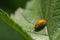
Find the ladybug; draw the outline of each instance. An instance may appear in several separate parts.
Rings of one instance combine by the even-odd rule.
[[[35,27],[34,27],[36,32],[40,31],[41,30],[45,27],[46,23],[46,20],[42,19],[43,20],[38,20],[35,25]]]

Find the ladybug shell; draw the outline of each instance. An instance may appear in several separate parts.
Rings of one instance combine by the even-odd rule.
[[[46,21],[47,20],[40,20],[36,22],[35,27],[35,31],[39,31],[43,29],[45,27]]]

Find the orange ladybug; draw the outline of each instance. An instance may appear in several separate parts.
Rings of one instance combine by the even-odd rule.
[[[43,20],[38,20],[35,25],[35,30],[36,32],[41,30],[45,27],[46,23],[46,20],[42,19]]]

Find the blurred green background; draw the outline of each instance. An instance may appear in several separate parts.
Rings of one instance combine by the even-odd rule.
[[[0,8],[3,9],[3,10],[8,12],[9,13],[13,12],[19,7],[24,8],[25,10],[26,3],[31,0],[0,0]]]
[[[2,20],[0,18],[0,40],[24,40],[24,39],[21,35],[21,34],[17,32],[8,25]]]
[[[13,29],[0,18],[0,40],[25,40],[20,33],[17,32]],[[15,10],[19,7],[23,8],[24,10],[27,2],[27,1],[31,1],[29,0],[0,0],[0,8],[5,11],[9,14],[14,13]]]

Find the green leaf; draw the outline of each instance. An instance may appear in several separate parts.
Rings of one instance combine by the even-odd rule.
[[[48,9],[46,17],[47,21],[47,28],[48,26],[47,30],[48,28],[48,32],[50,39],[51,40],[60,40],[59,36],[60,38],[60,0],[50,0],[49,4],[50,3],[48,6],[49,6]]]
[[[42,30],[38,32],[35,32],[34,29],[35,25],[34,25],[30,23],[21,15],[24,11],[23,9],[19,8],[18,8],[14,15],[12,13],[11,17],[15,22],[16,23],[22,27],[24,31],[25,31],[35,40],[44,40],[42,39],[46,40],[50,39],[48,38],[47,29],[45,28]]]
[[[25,10],[21,8],[18,8],[16,12],[14,13],[16,14],[12,14],[11,17],[15,22],[23,28],[23,30],[24,30],[35,40],[39,39],[40,40],[44,40],[42,39],[47,40],[50,38],[48,38],[47,27],[46,27],[42,30],[38,32],[35,32],[34,29],[36,21],[43,19],[45,19],[43,15],[44,15],[42,11],[41,4],[41,0],[33,0],[30,2],[28,2]],[[32,34],[33,34],[33,35],[32,36]]]
[[[17,25],[19,24],[14,23],[11,19],[7,14],[7,13],[1,10],[0,11],[0,18],[8,24],[14,29],[20,33],[21,33],[23,37],[25,37],[26,40],[32,40],[32,39],[25,31],[24,32],[20,26]]]
[[[33,1],[29,2],[28,3],[25,10],[24,9],[22,13],[21,14],[21,10],[16,13],[14,14],[16,15],[12,15],[12,19],[17,23],[22,26],[23,29],[28,32],[30,31],[30,34],[32,31],[32,33],[36,33],[36,32],[34,32],[34,28],[36,21],[41,19],[45,19],[47,21],[46,26],[48,27],[44,29],[39,32],[37,32],[37,34],[36,35],[40,34],[39,35],[45,34],[46,36],[47,34],[45,30],[47,29],[48,31],[48,33],[50,40],[60,40],[59,35],[60,37],[60,1],[58,0],[31,0]],[[20,22],[20,23],[19,24],[19,22]]]

